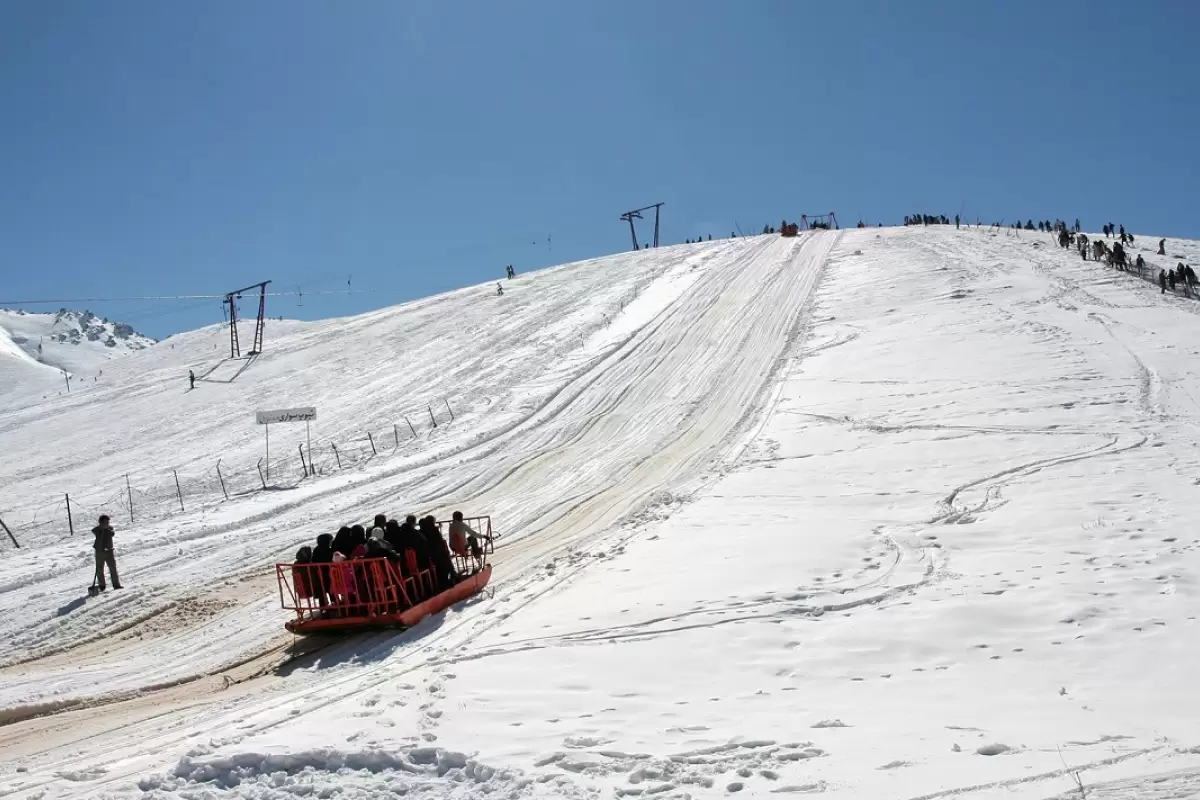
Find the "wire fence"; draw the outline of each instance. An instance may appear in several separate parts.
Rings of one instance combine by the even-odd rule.
[[[0,510],[0,549],[18,548],[24,543],[88,533],[101,514],[107,514],[116,522],[133,525],[163,520],[179,514],[205,509],[263,492],[295,488],[309,479],[361,467],[373,460],[395,455],[420,439],[455,422],[453,406],[446,398],[385,427],[366,428],[358,435],[309,440],[284,453],[258,459],[255,463],[228,463],[219,458],[209,468],[170,469],[115,475],[99,486],[70,491],[11,510]]]

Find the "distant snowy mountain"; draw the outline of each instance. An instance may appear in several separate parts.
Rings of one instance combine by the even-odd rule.
[[[0,377],[7,387],[48,377],[60,378],[59,371],[64,370],[73,375],[95,374],[109,360],[150,347],[156,341],[135,331],[131,326],[98,317],[90,312],[61,309],[55,313],[33,313],[20,310],[0,309]]]

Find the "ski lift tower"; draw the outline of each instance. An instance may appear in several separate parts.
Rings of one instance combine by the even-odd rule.
[[[272,281],[265,281],[226,294],[223,303],[228,309],[230,332],[231,359],[240,358],[241,354],[238,326],[237,300],[241,299],[243,293],[256,289],[259,291],[259,304],[253,346],[248,355],[255,356],[261,353],[263,348],[265,324],[265,307],[266,287]]]
[[[620,221],[626,221],[629,223],[634,250],[638,250],[639,248],[634,219],[643,219],[641,212],[655,209],[655,217],[653,241],[652,246],[656,249],[659,245],[660,217],[660,207],[665,204],[660,202],[652,205],[624,213],[620,217]]]

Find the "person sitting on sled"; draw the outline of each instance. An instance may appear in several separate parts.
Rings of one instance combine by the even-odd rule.
[[[454,569],[448,546],[437,525],[435,516],[426,516],[420,520],[418,530],[427,543],[429,557],[433,567],[437,591],[443,591],[454,585],[461,578]]]
[[[476,533],[464,520],[464,514],[460,511],[455,511],[452,516],[452,520],[449,526],[449,545],[455,554],[461,557],[466,557],[468,550],[475,559],[480,559],[482,555],[482,550],[479,543],[480,538],[489,538]]]

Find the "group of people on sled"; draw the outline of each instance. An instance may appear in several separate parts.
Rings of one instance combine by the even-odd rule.
[[[482,567],[485,542],[491,538],[470,528],[461,512],[455,511],[449,524],[449,541],[445,538],[435,517],[431,515],[419,519],[411,514],[401,523],[382,514],[377,515],[369,529],[361,525],[342,526],[335,535],[326,533],[318,536],[315,548],[305,545],[297,552],[293,569],[293,581],[298,598],[315,598],[321,606],[351,603],[362,600],[372,589],[373,575],[394,573],[378,573],[357,562],[372,559],[386,559],[400,576],[405,589],[401,594],[414,603],[450,588]]]

